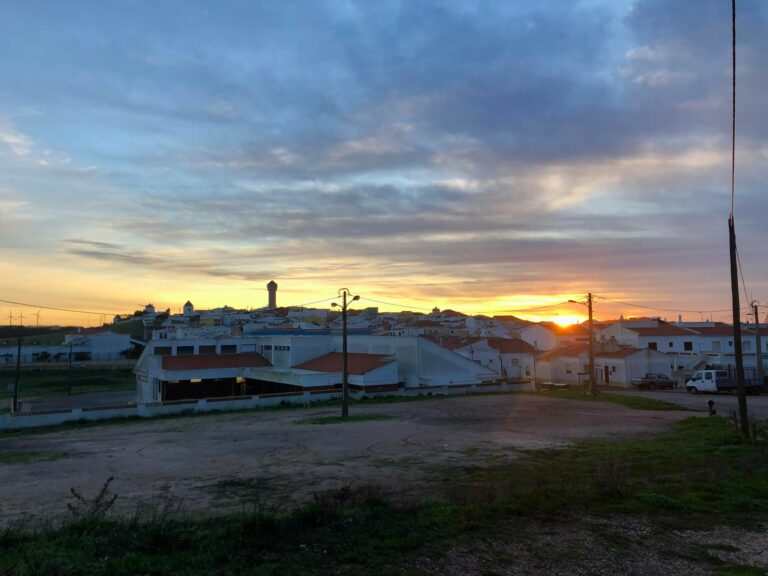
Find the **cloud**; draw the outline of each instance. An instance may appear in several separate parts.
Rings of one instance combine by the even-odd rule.
[[[0,41],[15,54],[0,64],[0,73],[15,90],[0,94],[0,113],[13,120],[0,125],[0,186],[12,186],[17,196],[0,204],[1,213],[37,213],[47,220],[34,242],[60,247],[56,254],[84,270],[126,268],[147,281],[173,273],[204,284],[215,278],[260,282],[273,274],[299,284],[352,279],[398,292],[404,283],[425,298],[431,291],[463,299],[504,293],[585,289],[591,284],[652,292],[662,285],[672,298],[689,298],[689,275],[721,257],[722,239],[712,234],[727,207],[729,147],[729,15],[719,0],[701,0],[694,12],[684,3],[638,0],[629,11],[623,3],[492,3],[480,9],[462,2],[383,2],[344,5],[334,2],[245,4],[226,10],[175,3],[124,10],[104,4],[83,12],[67,30],[52,29],[23,4],[11,6],[0,25]],[[761,2],[740,3],[738,201],[745,238],[759,246],[768,241],[759,223],[768,124],[763,101],[768,10]],[[63,17],[66,9],[53,6],[48,21]]]

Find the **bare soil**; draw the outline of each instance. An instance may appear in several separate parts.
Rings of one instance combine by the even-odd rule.
[[[34,435],[0,438],[0,453],[28,454],[26,461],[0,459],[0,524],[23,519],[51,520],[66,515],[71,487],[86,495],[95,495],[107,479],[114,476],[111,490],[119,496],[115,508],[126,515],[178,502],[186,510],[226,510],[254,504],[275,507],[287,506],[311,498],[314,494],[348,485],[377,487],[395,501],[413,501],[438,492],[443,481],[453,470],[519,456],[521,450],[566,446],[575,440],[590,438],[621,439],[658,433],[673,422],[691,416],[691,412],[631,410],[611,403],[581,402],[519,394],[474,396],[385,404],[353,405],[352,414],[387,414],[391,419],[320,425],[295,423],[299,419],[337,414],[338,408],[312,408],[209,415],[117,424]]]

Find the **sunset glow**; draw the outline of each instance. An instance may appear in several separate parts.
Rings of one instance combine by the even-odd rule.
[[[267,281],[279,282],[278,303],[296,305],[333,297],[341,287],[384,304],[361,302],[385,310],[448,308],[468,313],[576,322],[585,312],[572,306],[530,310],[594,293],[661,309],[718,310],[729,308],[727,219],[730,147],[724,123],[730,116],[721,73],[729,66],[728,53],[693,31],[720,25],[716,0],[694,14],[682,4],[640,0],[633,2],[494,3],[481,10],[454,3],[436,10],[417,3],[306,3],[299,14],[281,2],[191,8],[183,3],[141,4],[121,13],[110,3],[92,3],[74,19],[67,4],[49,3],[43,20],[33,3],[7,3],[0,24],[8,56],[0,61],[0,297],[10,301],[113,314],[130,312],[149,302],[176,312],[188,298],[199,308],[265,306]],[[738,146],[739,254],[748,285],[757,298],[768,286],[762,246],[768,245],[765,149],[762,101],[744,97]],[[745,95],[763,93],[766,11],[753,10],[744,20],[740,85]],[[40,315],[45,323],[99,323],[100,317],[51,311]],[[594,315],[667,314],[597,301]],[[0,319],[18,323],[25,308],[0,302]],[[51,29],[45,22],[67,22],[66,29]],[[699,54],[683,64],[679,54]]]

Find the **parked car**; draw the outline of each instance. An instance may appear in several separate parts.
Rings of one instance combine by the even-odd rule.
[[[647,373],[644,377],[632,379],[631,383],[639,389],[673,389],[676,383],[669,377],[663,374],[651,373]]]

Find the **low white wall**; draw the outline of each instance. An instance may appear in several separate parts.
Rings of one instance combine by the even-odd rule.
[[[268,394],[257,396],[214,398],[195,400],[184,400],[165,402],[151,402],[128,405],[33,412],[25,412],[0,414],[0,430],[52,426],[68,422],[83,421],[93,421],[117,418],[142,417],[147,418],[176,414],[239,410],[275,406],[282,404],[305,404],[340,398],[342,391],[324,392],[306,392]],[[366,393],[350,391],[352,397],[444,395],[451,395],[472,393],[529,391],[534,389],[533,384],[504,384],[482,385],[452,385],[422,386],[415,388],[403,388],[395,392]]]

